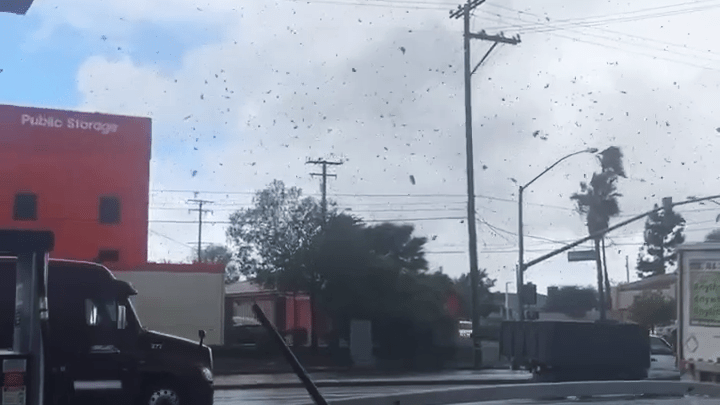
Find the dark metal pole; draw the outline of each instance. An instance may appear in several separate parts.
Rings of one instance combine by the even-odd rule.
[[[521,321],[525,319],[524,306],[524,302],[522,293],[524,286],[524,272],[527,266],[524,263],[524,246],[523,223],[523,202],[522,198],[524,190],[541,177],[565,160],[573,156],[584,153],[595,153],[599,150],[596,148],[589,148],[583,150],[571,153],[559,159],[554,163],[546,168],[526,184],[524,186],[520,185],[518,189],[518,248],[519,254],[516,292],[517,290],[518,307]]]
[[[270,322],[259,306],[254,303],[252,309],[260,322],[266,328],[280,348],[287,361],[288,361],[296,374],[302,382],[309,394],[317,405],[326,405],[328,404],[319,391],[307,372],[287,345],[285,341],[274,326]]]
[[[519,185],[518,194],[518,237],[519,263],[517,273],[516,291],[518,304],[519,316],[519,320],[522,321],[525,319],[524,308],[524,304],[522,290],[524,283],[524,272],[525,268],[524,263],[524,249],[523,226],[523,200],[522,198],[524,187]]]
[[[594,241],[595,250],[596,256],[597,278],[598,286],[598,302],[600,313],[600,320],[604,321],[606,318],[605,293],[604,292],[603,279],[602,266],[600,254],[600,237],[596,237]]]
[[[199,210],[198,208],[199,218],[198,239],[198,263],[202,263],[202,214],[203,212],[202,207],[203,203],[202,200],[199,204]]]
[[[582,238],[563,247],[555,250],[530,261],[525,264],[526,269],[532,266],[557,255],[566,251],[585,242],[602,236],[614,230],[629,224],[643,218],[652,213],[662,210],[664,208],[657,208],[635,216],[605,229],[601,230]],[[720,194],[701,198],[692,198],[685,201],[670,204],[671,207],[674,207],[708,200],[720,198]]]
[[[482,356],[479,325],[480,319],[478,310],[479,302],[477,289],[479,281],[479,277],[477,255],[475,205],[474,180],[474,164],[472,130],[471,85],[470,50],[470,3],[465,3],[463,19],[464,23],[464,65],[465,87],[465,111],[467,186],[468,201],[467,205],[468,219],[468,232],[471,288],[473,352],[474,368],[482,368]]]

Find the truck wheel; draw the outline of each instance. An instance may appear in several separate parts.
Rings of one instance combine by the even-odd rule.
[[[150,388],[146,390],[140,401],[140,405],[182,405],[183,403],[181,394],[176,385],[170,382],[163,381],[159,383],[153,384]]]

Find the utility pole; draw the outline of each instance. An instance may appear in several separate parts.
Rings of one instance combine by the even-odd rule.
[[[627,283],[630,283],[630,279],[629,262],[629,258],[626,254],[626,271]]]
[[[334,174],[327,174],[327,165],[333,165],[337,166],[342,164],[342,162],[335,162],[318,159],[320,160],[307,161],[306,164],[322,165],[322,173],[310,173],[313,177],[318,176],[322,177],[321,189],[322,201],[321,199],[322,219],[323,228],[326,224],[327,220],[327,177],[338,177]],[[313,273],[310,291],[311,330],[311,349],[313,352],[317,352],[318,344],[318,340],[316,326],[316,313],[315,309],[316,305],[317,276],[312,269]]]
[[[338,177],[334,174],[327,174],[327,165],[342,165],[342,162],[334,162],[323,160],[316,160],[314,161],[307,161],[306,164],[311,164],[322,165],[322,173],[311,173],[311,177],[320,176],[322,177],[321,189],[322,198],[321,202],[322,214],[322,219],[324,225],[327,219],[327,177]]]
[[[470,274],[472,297],[472,332],[474,352],[474,366],[477,370],[482,367],[482,355],[480,343],[479,314],[478,308],[479,304],[478,289],[479,277],[477,255],[474,179],[474,161],[473,154],[471,92],[471,76],[487,58],[499,42],[514,45],[520,42],[519,37],[507,39],[504,35],[496,36],[487,35],[484,30],[479,33],[470,33],[470,12],[486,1],[484,0],[469,0],[464,5],[458,6],[457,10],[450,11],[450,18],[455,19],[463,18],[464,79],[465,89],[465,118],[466,140],[466,155],[468,202],[467,208],[468,214],[468,220]],[[490,40],[493,44],[472,71],[471,69],[470,39]]]
[[[202,221],[203,213],[208,212],[212,212],[211,210],[203,209],[203,205],[206,204],[212,203],[212,201],[205,200],[199,199],[190,199],[187,203],[198,204],[198,208],[190,209],[189,208],[189,212],[197,211],[199,216],[199,221],[197,246],[198,262],[202,262]]]

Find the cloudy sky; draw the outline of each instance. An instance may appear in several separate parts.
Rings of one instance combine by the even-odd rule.
[[[204,231],[206,242],[225,243],[224,222],[234,209],[250,206],[252,193],[277,178],[317,196],[320,182],[309,174],[319,169],[305,163],[308,158],[343,159],[328,184],[331,199],[369,221],[389,220],[414,222],[418,234],[432,238],[427,247],[431,265],[455,277],[468,269],[464,117],[462,63],[462,21],[447,18],[457,4],[451,0],[238,0],[151,0],[130,2],[37,0],[26,16],[0,14],[0,103],[152,117],[153,123],[153,158],[151,167],[150,260],[185,260],[198,231],[186,199],[197,197],[213,201]],[[720,53],[717,43],[720,1],[640,0],[631,2],[511,1],[488,0],[473,12],[471,30],[522,36],[520,45],[499,45],[472,78],[479,259],[502,291],[513,280],[517,256],[517,184],[527,182],[559,158],[581,149],[617,146],[623,149],[628,178],[620,180],[622,219],[647,210],[667,195],[676,200],[719,193],[720,120],[718,116]],[[531,186],[525,195],[526,257],[527,261],[586,234],[584,223],[569,198],[599,165],[591,153],[569,158]],[[564,254],[529,269],[526,277],[544,291],[548,285],[594,284],[593,263],[568,263]],[[609,272],[613,283],[625,281],[627,256],[632,280],[643,227],[642,221],[609,235]],[[699,240],[714,227],[720,206],[684,205],[688,240]],[[492,44],[476,40],[472,43],[473,67]]]

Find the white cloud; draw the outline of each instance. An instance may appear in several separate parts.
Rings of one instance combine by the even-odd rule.
[[[124,114],[150,115],[153,119],[155,157],[167,150],[174,152],[153,161],[153,188],[253,191],[278,178],[316,194],[318,180],[310,177],[306,159],[336,154],[348,159],[330,182],[331,196],[369,218],[463,217],[463,197],[412,198],[345,196],[355,194],[464,194],[465,176],[461,24],[439,11],[390,9],[281,1],[248,3],[236,12],[228,1],[208,9],[190,2],[173,3],[153,2],[139,9],[99,3],[111,15],[126,15],[129,21],[149,20],[167,8],[160,20],[208,22],[206,11],[226,15],[226,39],[185,52],[180,69],[168,74],[130,59],[89,58],[78,71],[78,86],[84,98],[81,108]],[[690,195],[711,195],[720,184],[713,167],[718,154],[715,97],[718,73],[632,53],[636,51],[680,61],[682,49],[650,41],[576,25],[554,33],[604,45],[599,46],[546,34],[524,34],[520,46],[500,46],[473,78],[473,95],[477,194],[516,199],[516,186],[509,178],[525,183],[563,155],[589,147],[622,146],[630,179],[620,181],[622,214],[642,212],[668,194],[678,200]],[[586,229],[568,197],[598,168],[592,156],[575,156],[531,186],[526,195],[526,233],[552,240],[571,240],[584,235]],[[488,269],[500,286],[514,279],[517,209],[514,203],[478,198],[478,216],[507,233],[479,224],[480,266]],[[565,254],[529,270],[528,279],[538,283],[541,291],[550,284],[595,284],[593,265],[566,262]],[[428,251],[467,250],[466,225],[458,220],[417,222],[418,233],[438,236],[428,247]],[[641,241],[642,221],[611,236],[618,245],[608,251],[610,277],[617,281],[625,279],[625,255],[633,266],[638,246],[624,245]],[[629,10],[596,5],[594,10],[550,4],[543,8],[516,0],[513,7],[556,20]],[[657,19],[621,26],[626,33],[668,43],[683,28],[669,22],[659,29]],[[468,268],[465,254],[432,254],[431,261],[454,276]],[[154,224],[150,228],[185,243],[195,239],[196,225]],[[153,255],[185,257],[190,250],[157,235],[151,237]],[[556,245],[546,241],[527,238],[528,260]],[[710,25],[711,16],[683,15],[676,18],[700,27]],[[249,203],[248,195],[203,195],[217,201]],[[717,214],[711,211],[687,212],[688,222],[705,222]],[[153,211],[154,218],[190,219],[184,211]],[[171,202],[179,208],[186,195],[158,196],[154,203]],[[221,242],[224,238],[221,226],[208,226],[207,239]],[[476,62],[489,44],[474,42],[472,51]],[[487,8],[503,15],[507,25],[518,23],[507,10]],[[83,26],[82,17],[72,18],[70,23],[91,33],[98,27]],[[396,206],[405,212],[376,212]],[[538,18],[520,14],[525,24]],[[224,218],[228,211],[216,211],[214,218]],[[689,227],[708,227],[707,222]]]

